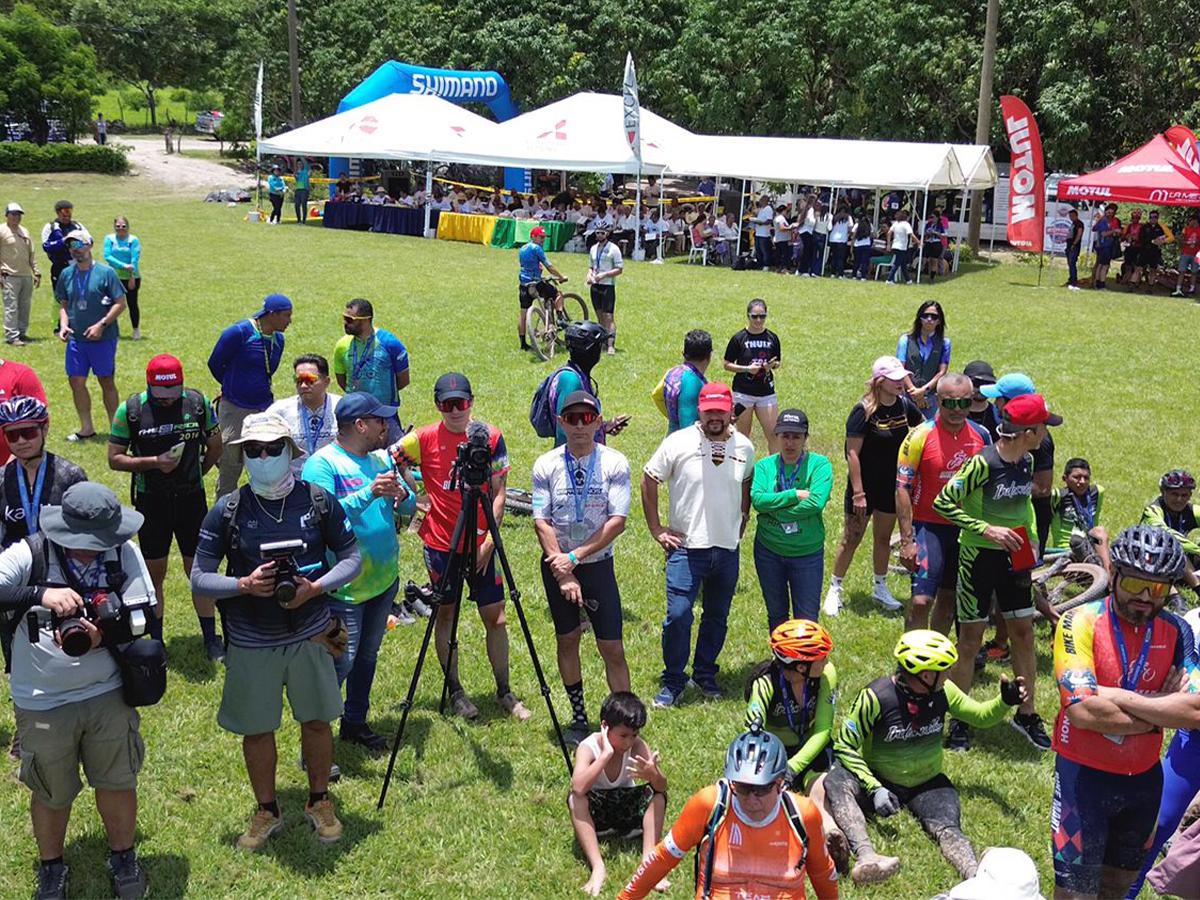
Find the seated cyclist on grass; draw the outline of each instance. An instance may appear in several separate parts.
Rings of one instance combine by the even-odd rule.
[[[838,893],[836,869],[827,851],[820,814],[809,799],[785,789],[789,765],[782,742],[757,724],[736,738],[727,751],[724,776],[717,784],[707,786],[690,797],[669,832],[643,861],[617,900],[644,898],[692,849],[696,847],[696,899],[737,900],[754,897],[801,900],[806,897],[804,882],[807,878],[819,900],[836,900]]]
[[[1052,514],[1046,556],[1075,551],[1081,562],[1092,556],[1098,557],[1106,567],[1108,563],[1108,534],[1100,523],[1105,490],[1102,486],[1092,481],[1092,474],[1089,462],[1082,458],[1071,458],[1065,464],[1062,477],[1063,487],[1054,487],[1051,493]]]
[[[860,692],[834,738],[835,764],[825,779],[826,796],[838,825],[845,834],[857,859],[850,876],[857,885],[883,881],[894,875],[900,867],[900,858],[878,855],[867,832],[864,808],[872,808],[878,817],[890,817],[906,807],[938,844],[942,853],[964,880],[974,875],[978,864],[973,848],[962,831],[959,793],[942,770],[943,755],[942,736],[948,714],[975,727],[992,727],[1002,722],[1010,708],[1026,700],[1026,687],[1022,677],[1011,683],[1002,675],[999,695],[986,703],[973,700],[946,678],[958,658],[956,647],[944,634],[930,630],[913,630],[902,635],[895,648],[897,672],[874,681]]]
[[[633,693],[622,691],[612,693],[604,701],[600,709],[601,730],[583,740],[577,749],[568,802],[576,837],[591,869],[591,876],[582,888],[589,896],[600,896],[607,873],[599,848],[598,834],[607,832],[629,837],[641,833],[644,859],[649,858],[660,838],[665,817],[667,781],[658,766],[659,754],[651,751],[639,734],[647,719],[646,707]],[[654,887],[665,891],[670,884],[664,879]]]
[[[790,786],[794,791],[806,793],[820,811],[829,851],[840,872],[848,865],[849,848],[845,837],[837,827],[825,803],[824,778],[832,763],[832,731],[838,675],[828,657],[833,645],[828,631],[817,623],[803,619],[791,619],[776,626],[770,637],[772,659],[754,667],[747,688],[747,707],[745,723],[748,729],[758,723],[783,743],[788,759]]]
[[[1189,569],[1185,576],[1186,583],[1195,586],[1199,583],[1195,571],[1200,564],[1200,544],[1188,536],[1200,526],[1200,505],[1192,503],[1192,499],[1196,484],[1194,477],[1185,469],[1173,469],[1160,478],[1160,494],[1144,508],[1140,523],[1168,529],[1181,542],[1189,564]]]

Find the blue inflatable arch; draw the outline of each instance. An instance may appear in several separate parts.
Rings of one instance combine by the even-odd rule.
[[[342,99],[336,110],[340,113],[395,93],[411,93],[435,95],[460,105],[468,103],[486,103],[497,121],[505,121],[518,115],[519,111],[511,98],[508,85],[500,74],[493,71],[471,72],[420,67],[389,60],[383,64]],[[521,169],[505,169],[505,187],[514,190],[526,190],[526,172]],[[344,158],[330,158],[330,177],[335,179],[348,170],[348,160]]]

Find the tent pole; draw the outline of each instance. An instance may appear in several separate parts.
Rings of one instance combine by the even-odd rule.
[[[881,199],[881,189],[877,189],[875,193],[875,210],[873,228],[873,232],[878,232],[880,221]]]
[[[658,190],[658,205],[660,218],[657,236],[657,258],[660,263],[664,258],[664,242],[662,230],[664,222],[664,184],[666,169],[659,175]]]
[[[641,218],[642,174],[640,158],[637,173],[637,180],[635,194],[635,206],[634,215],[635,225],[634,229],[635,233],[635,240],[633,252],[635,260],[637,259],[641,246]]]
[[[921,284],[921,269],[923,261],[923,253],[924,241],[923,234],[920,238],[917,266],[917,284]],[[922,227],[925,226],[927,216],[929,193],[928,183],[924,192],[922,222]],[[914,236],[916,236],[915,229],[914,230]]]
[[[424,227],[423,235],[428,238],[431,225],[431,198],[433,182],[433,176],[432,155],[427,159],[427,166],[425,184],[425,204]]]
[[[740,194],[740,200],[738,221],[737,228],[737,241],[735,253],[735,257],[740,256],[740,251],[744,214],[745,201],[747,185],[746,179],[743,179],[742,188]]]
[[[962,199],[960,213],[960,231],[955,244],[955,248],[952,266],[952,271],[956,274],[959,268],[959,263],[961,244],[965,236],[964,228],[966,223],[968,198],[974,195],[964,187],[962,194]]]

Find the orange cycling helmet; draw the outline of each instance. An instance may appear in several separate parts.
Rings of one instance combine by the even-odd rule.
[[[832,637],[826,629],[816,622],[805,619],[790,619],[777,626],[772,632],[770,638],[770,647],[775,658],[784,663],[799,661],[813,662],[825,659],[830,653],[833,646]]]

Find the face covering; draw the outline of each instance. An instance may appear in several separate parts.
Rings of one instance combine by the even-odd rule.
[[[287,496],[293,488],[293,478],[290,467],[290,453],[286,450],[278,456],[273,457],[245,458],[245,463],[251,487],[256,494],[265,499],[280,499]]]

